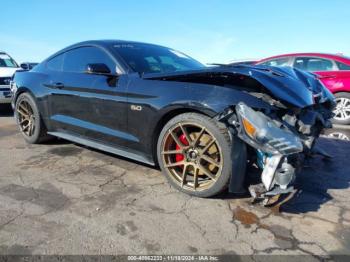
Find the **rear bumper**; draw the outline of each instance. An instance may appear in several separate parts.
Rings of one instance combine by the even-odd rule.
[[[10,104],[12,99],[12,93],[10,89],[10,85],[0,85],[0,104]]]

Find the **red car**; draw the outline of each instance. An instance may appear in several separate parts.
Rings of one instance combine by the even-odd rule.
[[[334,95],[336,99],[337,105],[336,109],[334,111],[335,115],[334,119],[334,123],[339,124],[350,124],[350,59],[344,56],[318,53],[296,53],[292,54],[288,54],[271,57],[255,62],[259,64],[271,66],[291,66],[303,70],[315,73],[320,76],[320,79],[323,83]]]

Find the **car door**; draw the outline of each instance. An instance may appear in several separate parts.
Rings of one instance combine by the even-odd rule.
[[[335,93],[336,92],[349,92],[350,90],[350,63],[348,64],[346,64],[342,62],[334,60],[338,69],[335,73],[337,79],[337,83],[332,91]]]
[[[52,91],[49,99],[50,109],[50,117],[56,131],[92,140],[98,142],[113,145],[124,145],[130,137],[127,134],[127,118],[126,105],[127,99],[126,95],[127,81],[127,75],[116,75],[116,61],[104,49],[94,46],[84,46],[67,51],[62,56],[62,71],[55,74],[50,83]],[[90,74],[85,72],[87,64],[104,63],[115,76],[107,75]]]

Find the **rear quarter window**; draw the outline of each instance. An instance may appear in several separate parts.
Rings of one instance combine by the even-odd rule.
[[[62,54],[57,56],[56,56],[48,61],[46,64],[48,69],[54,71],[62,71],[64,56],[64,54]]]
[[[83,46],[85,47],[80,47],[67,51],[65,55],[63,66],[63,72],[69,72],[82,73],[85,71],[88,64],[101,63],[105,64],[113,73],[116,67],[115,63],[111,59],[107,54],[99,48],[91,46]]]
[[[339,69],[339,70],[343,71],[346,70],[350,70],[350,65],[345,64],[337,61],[335,61]]]

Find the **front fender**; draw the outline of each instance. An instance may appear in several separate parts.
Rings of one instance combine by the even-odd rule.
[[[273,108],[268,103],[246,92],[238,90],[233,88],[213,85],[199,84],[190,84],[188,88],[189,93],[196,95],[192,100],[196,98],[201,107],[206,110],[218,114],[224,111],[228,107],[237,105],[239,102],[243,102],[253,108],[268,110],[270,110]]]

